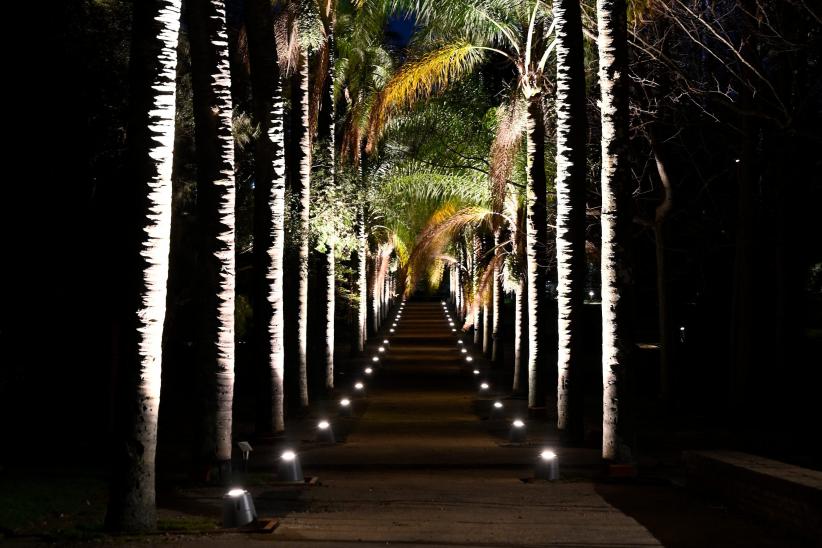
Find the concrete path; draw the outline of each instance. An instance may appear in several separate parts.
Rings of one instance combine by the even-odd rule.
[[[504,434],[509,420],[490,422],[478,416],[476,381],[471,369],[484,366],[479,356],[469,369],[439,303],[411,303],[405,307],[382,361],[382,367],[367,394],[367,407],[344,444],[304,452],[303,463],[307,473],[320,477],[322,485],[302,491],[299,510],[285,513],[274,536],[279,540],[392,543],[434,545],[505,546],[660,546],[658,540],[636,521],[608,504],[596,491],[593,483],[572,477],[557,483],[526,483],[520,480],[532,474],[531,465],[543,444],[552,445],[544,433],[532,431],[526,447],[505,447],[507,440],[495,434]],[[578,451],[559,454],[581,467],[598,462],[594,451]],[[523,412],[520,402],[506,401],[510,416]],[[265,493],[259,494],[260,504],[265,505]]]

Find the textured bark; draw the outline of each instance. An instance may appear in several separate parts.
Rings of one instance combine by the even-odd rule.
[[[557,137],[556,170],[556,239],[558,294],[557,426],[565,440],[578,443],[583,439],[583,416],[582,371],[583,333],[582,320],[586,271],[585,246],[586,122],[584,56],[580,7],[579,0],[555,0],[553,9],[556,33],[557,74],[556,85]]]
[[[630,282],[630,273],[626,255],[631,219],[628,209],[628,180],[627,150],[628,134],[626,7],[624,0],[597,0],[599,78],[601,94],[602,152],[601,190],[602,194],[601,228],[602,232],[602,360],[603,380],[603,428],[602,455],[605,460],[620,461],[630,459],[629,440],[627,436],[626,381],[630,344],[627,326],[629,315],[626,298]]]
[[[527,349],[526,345],[527,333],[527,285],[524,281],[520,281],[515,290],[515,310],[514,333],[514,365],[512,390],[516,393],[522,393],[527,384],[527,377],[525,369],[523,365],[527,360]]]
[[[492,327],[491,308],[487,301],[491,299],[483,299],[482,312],[482,351],[486,356],[490,354],[492,345],[491,343]]]
[[[380,301],[381,288],[380,274],[382,259],[379,248],[373,257],[372,273],[370,285],[371,289],[371,299],[372,333],[376,334],[379,330],[381,322]]]
[[[502,261],[497,261],[495,264],[492,282],[492,304],[491,308],[492,326],[492,340],[491,359],[492,363],[499,365],[503,360],[502,310],[503,306],[502,267]],[[495,256],[500,256],[502,252],[500,248],[500,233],[498,229],[494,234],[494,240]]]
[[[364,207],[360,203],[357,213],[357,257],[356,261],[357,267],[358,318],[357,352],[362,353],[365,349],[365,344],[367,337],[367,263],[367,236],[366,231]]]
[[[311,148],[309,100],[309,63],[305,52],[300,52],[299,77],[300,132],[299,137],[299,193],[298,212],[299,218],[298,281],[297,308],[297,351],[299,391],[299,399],[301,407],[309,406],[308,381],[308,363],[307,344],[308,332],[309,234],[311,168]]]
[[[545,147],[545,132],[543,112],[540,95],[529,98],[527,118],[527,199],[528,214],[526,225],[526,244],[528,311],[528,405],[530,409],[545,407],[548,387],[547,352],[545,341],[547,330],[548,314],[545,291],[547,279],[547,208],[547,184],[544,159]]]
[[[335,334],[335,290],[336,284],[335,251],[334,241],[330,241],[326,253],[326,288],[325,349],[324,353],[325,361],[325,387],[328,392],[334,389],[334,356]],[[335,44],[333,32],[329,32],[328,41],[329,68],[326,76],[324,106],[328,114],[328,124],[326,130],[328,142],[327,154],[329,159],[329,184],[333,190],[336,186],[336,130],[335,125],[336,113],[333,92],[333,85],[335,73]]]
[[[257,140],[255,155],[254,268],[255,276],[255,340],[258,357],[262,363],[264,376],[262,400],[266,403],[257,428],[264,433],[276,433],[284,431],[284,299],[283,292],[285,225],[285,138],[283,121],[284,113],[281,82],[277,65],[274,61],[276,55],[269,5],[266,0],[247,0],[246,5],[246,22],[251,69],[252,90],[256,120],[264,131],[262,137]]]
[[[479,295],[479,277],[480,275],[479,264],[482,251],[480,238],[475,233],[472,240],[472,271],[471,269],[473,291],[472,318],[474,333],[473,332],[474,344],[478,347],[481,343],[482,330],[481,321],[481,301]]]
[[[325,256],[326,260],[326,297],[325,362],[325,389],[330,392],[334,387],[334,353],[335,331],[335,263],[334,247],[333,244],[329,244],[329,248],[326,252]]]
[[[128,135],[129,175],[139,201],[136,220],[139,224],[135,250],[135,268],[137,275],[133,285],[128,338],[123,342],[126,355],[120,375],[120,393],[115,438],[111,489],[106,524],[110,529],[136,532],[156,529],[155,482],[155,462],[162,365],[162,340],[166,306],[171,217],[173,153],[175,118],[177,48],[180,23],[180,1],[156,0],[135,3],[131,65],[132,84],[130,102],[131,116]]]
[[[204,273],[203,320],[206,328],[202,367],[206,368],[210,377],[209,387],[213,390],[214,409],[206,419],[213,422],[204,439],[209,458],[230,465],[232,449],[232,410],[234,383],[235,345],[234,337],[235,299],[235,208],[236,198],[234,164],[234,140],[231,132],[233,108],[225,9],[224,0],[186,3],[191,43],[197,157],[198,161],[198,200],[204,227],[206,257]]]

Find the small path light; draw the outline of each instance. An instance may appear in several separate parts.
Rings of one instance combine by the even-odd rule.
[[[469,355],[470,356],[466,356],[466,362],[470,362],[469,363],[473,361],[473,357]]]
[[[385,347],[383,346],[378,347],[378,353],[384,353],[385,351]]]
[[[390,328],[389,331],[390,333],[394,333],[395,331],[395,329],[394,328]]]
[[[461,353],[465,354],[467,353],[467,349],[463,347],[462,349],[461,347]]]
[[[464,343],[462,339],[458,339],[457,342],[457,344],[461,345],[465,344]]]
[[[492,405],[490,417],[493,418],[502,418],[504,411],[504,404],[500,401],[494,401]]]
[[[346,417],[351,415],[351,401],[347,398],[342,398],[339,403],[339,415],[342,416],[346,416]]]
[[[480,370],[478,369],[474,369],[473,371],[473,375],[477,376],[480,375]]]
[[[372,362],[377,363],[380,361],[378,356],[373,356],[372,358]]]
[[[325,420],[318,421],[317,428],[316,441],[322,443],[328,443],[332,444],[336,442],[332,427],[329,421]]]
[[[525,443],[527,435],[527,430],[525,422],[520,419],[515,419],[512,423],[511,428],[509,434],[509,441],[512,443]]]
[[[293,450],[286,450],[281,455],[278,467],[278,480],[288,482],[304,482],[304,477],[298,456]]]
[[[227,528],[242,527],[256,520],[257,516],[256,510],[250,493],[246,490],[242,488],[232,488],[223,497],[223,527]]]
[[[366,367],[364,370],[364,373],[367,375],[372,375],[373,371],[374,370],[370,367]]]
[[[383,342],[384,345],[389,345],[389,341],[388,339],[384,339]]]
[[[487,394],[490,389],[490,385],[486,382],[482,382],[479,386],[479,392],[482,394]]]
[[[244,441],[240,441],[237,445],[242,453],[242,470],[247,472],[250,454],[253,449],[249,442]]]
[[[541,452],[537,461],[535,468],[535,478],[544,480],[555,481],[559,479],[559,469],[558,458],[556,454],[553,450],[547,449]]]
[[[363,382],[357,382],[354,384],[354,388],[355,392],[359,394],[363,394],[365,391],[365,386]]]
[[[593,299],[595,295],[595,292],[592,290],[591,289],[588,293],[590,299]]]

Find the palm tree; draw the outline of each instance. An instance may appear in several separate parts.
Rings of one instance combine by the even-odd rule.
[[[309,405],[308,382],[308,357],[307,350],[308,328],[308,285],[309,239],[311,167],[311,142],[309,104],[309,58],[307,48],[300,47],[297,75],[299,84],[299,173],[298,230],[299,238],[298,265],[297,316],[297,354],[299,382],[299,399],[301,407],[305,408]]]
[[[215,410],[208,417],[209,422],[213,421],[204,440],[205,458],[216,459],[222,468],[230,469],[232,446],[232,410],[234,382],[235,343],[234,339],[235,293],[235,204],[234,141],[232,135],[232,111],[231,80],[224,0],[212,0],[208,3],[186,2],[191,47],[196,144],[198,165],[198,201],[206,229],[206,263],[203,320],[206,327],[204,335],[209,342],[204,349],[205,367],[209,368],[209,388],[214,390]]]
[[[556,128],[557,138],[556,161],[556,231],[558,326],[557,400],[558,412],[557,427],[567,440],[578,443],[583,437],[581,378],[582,366],[582,318],[584,298],[585,262],[585,215],[586,139],[585,80],[581,15],[579,0],[554,0],[553,11],[556,36],[557,73],[556,84]]]
[[[168,277],[172,190],[171,182],[175,120],[177,47],[180,24],[180,0],[157,0],[135,4],[133,23],[131,118],[129,122],[128,143],[132,184],[140,191],[139,234],[135,265],[139,275],[133,288],[134,306],[130,315],[130,326],[134,328],[124,345],[129,357],[120,376],[121,382],[118,414],[111,489],[106,521],[108,528],[126,531],[147,531],[156,529],[155,483],[155,462],[162,365],[162,341],[166,304],[166,285]]]
[[[627,152],[628,131],[627,29],[625,0],[597,0],[599,79],[601,93],[602,153],[601,187],[602,199],[601,219],[602,241],[601,289],[602,295],[603,438],[602,443],[602,455],[605,460],[618,461],[630,458],[628,440],[626,434],[626,395],[625,376],[629,358],[628,309],[625,294],[631,279],[625,249],[630,228]]]
[[[544,340],[547,329],[548,314],[545,291],[547,279],[546,265],[547,233],[547,182],[545,170],[545,131],[543,93],[547,83],[545,67],[554,45],[546,38],[550,33],[545,7],[540,0],[512,2],[508,0],[467,0],[463,2],[444,2],[440,0],[396,0],[392,3],[400,11],[411,13],[439,47],[404,65],[386,85],[378,96],[372,111],[369,138],[372,146],[391,117],[447,87],[478,67],[486,54],[495,54],[511,64],[518,71],[515,86],[527,104],[526,112],[528,209],[527,238],[529,338],[529,408],[544,407],[547,392],[546,347]],[[441,46],[446,38],[451,41]]]
[[[284,111],[279,67],[276,61],[277,47],[273,40],[274,35],[271,8],[268,0],[246,0],[246,21],[255,117],[262,130],[261,138],[257,140],[255,168],[254,256],[257,300],[255,308],[256,339],[259,359],[263,360],[266,376],[264,400],[267,405],[259,428],[265,433],[278,433],[284,431],[284,330],[283,259],[285,239],[285,137],[283,121]]]

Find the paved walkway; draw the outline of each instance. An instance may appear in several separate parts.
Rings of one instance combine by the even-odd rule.
[[[531,431],[527,447],[506,447],[505,431],[508,421],[481,421],[484,401],[477,402],[476,382],[471,369],[483,366],[479,358],[468,368],[440,304],[411,302],[403,310],[376,378],[369,390],[366,409],[343,444],[304,452],[303,461],[306,473],[320,476],[322,486],[303,490],[298,511],[286,512],[275,535],[279,540],[389,543],[482,546],[656,546],[660,543],[636,521],[608,504],[596,491],[593,483],[573,477],[557,483],[525,483],[520,479],[531,475],[532,464],[547,434]],[[579,451],[566,457],[581,467],[596,464],[595,451]],[[509,416],[521,414],[523,402],[506,401]]]

